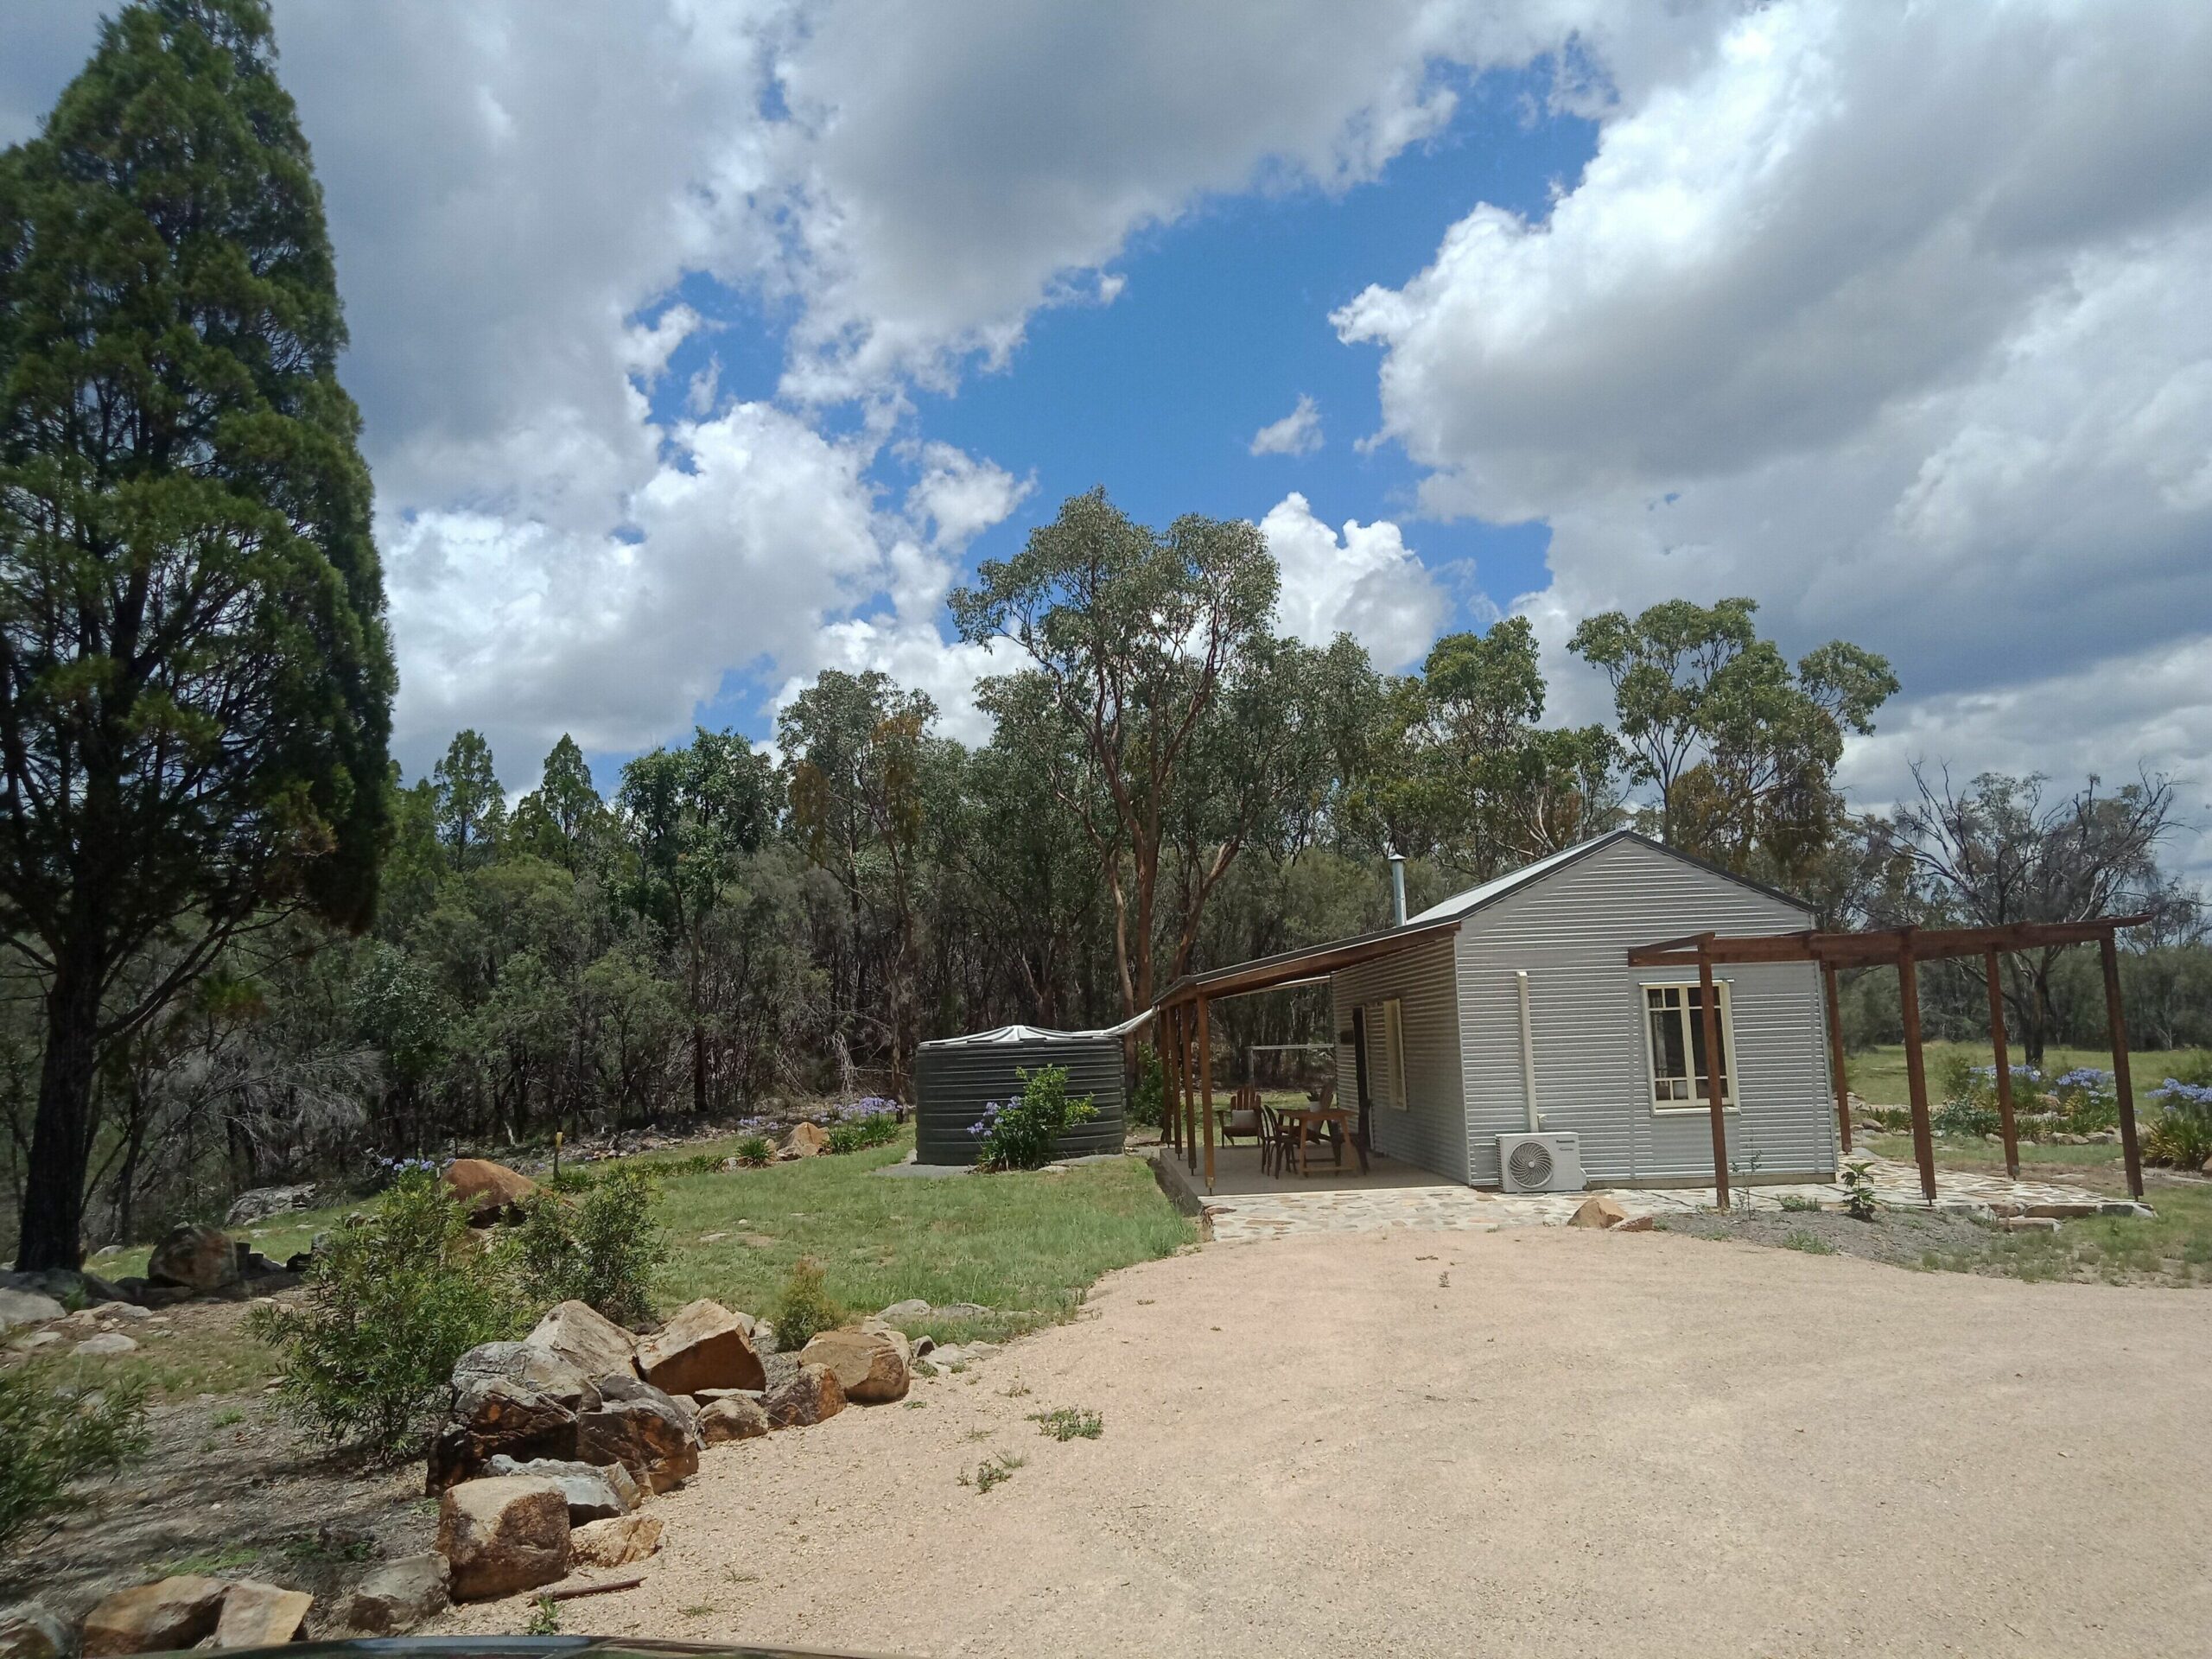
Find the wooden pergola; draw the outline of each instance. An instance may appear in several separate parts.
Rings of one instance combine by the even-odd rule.
[[[1999,969],[2000,955],[2017,950],[2096,942],[2101,952],[2122,1147],[2129,1191],[2139,1201],[2144,1192],[2115,941],[2117,930],[2145,924],[2147,914],[2063,923],[2024,923],[1969,928],[1792,932],[1781,935],[1726,937],[1707,931],[1632,949],[1626,954],[1629,966],[1696,968],[1700,988],[1717,1198],[1723,1209],[1730,1203],[1721,1066],[1712,1062],[1721,1052],[1713,970],[1715,965],[1817,962],[1822,969],[1836,1112],[1842,1149],[1852,1150],[1852,1135],[1837,979],[1840,968],[1895,963],[1898,974],[1915,1154],[1926,1200],[1936,1198],[1932,1127],[1926,1082],[1917,982],[1917,964],[1923,961],[1981,957],[1985,964],[2000,1126],[2008,1173],[2018,1180],[2020,1166]]]
[[[1402,926],[1279,954],[1207,972],[1187,975],[1173,983],[1154,1002],[1154,1032],[1166,1085],[1163,1130],[1171,1147],[1183,1154],[1192,1173],[1202,1173],[1210,1192],[1215,1181],[1215,1128],[1210,1018],[1211,1004],[1219,1000],[1327,982],[1337,970],[1390,956],[1459,930],[1461,919],[1453,917],[1426,924]]]

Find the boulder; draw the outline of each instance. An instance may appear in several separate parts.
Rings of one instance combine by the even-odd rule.
[[[1632,1233],[1650,1232],[1656,1230],[1656,1219],[1650,1213],[1628,1217],[1609,1227],[1607,1230],[1622,1233]]]
[[[61,1617],[38,1605],[27,1603],[0,1612],[0,1659],[65,1659],[73,1648],[71,1630]]]
[[[578,1414],[600,1404],[599,1389],[583,1374],[551,1354],[524,1343],[495,1341],[467,1351],[456,1363],[446,1419],[434,1436],[428,1461],[427,1489],[432,1495],[481,1473],[493,1456],[502,1454],[522,1462],[537,1459],[575,1459]]]
[[[1999,1218],[1998,1224],[2003,1230],[2009,1232],[2027,1233],[2037,1232],[2054,1234],[2059,1230],[2061,1224],[2058,1218],[2036,1216],[2011,1216]]]
[[[477,1600],[507,1595],[556,1580],[568,1571],[570,1531],[565,1496],[557,1482],[524,1477],[494,1477],[463,1482],[447,1490],[442,1497],[436,1547],[451,1568],[450,1593],[455,1600]]]
[[[387,1636],[405,1633],[443,1611],[450,1605],[449,1570],[444,1556],[430,1554],[391,1560],[375,1567],[337,1606],[334,1623],[339,1629],[364,1635]]]
[[[18,1326],[41,1323],[63,1318],[67,1311],[61,1303],[50,1296],[36,1292],[0,1287],[0,1333]]]
[[[153,1319],[153,1310],[123,1301],[111,1301],[99,1305],[91,1311],[101,1320],[120,1320],[129,1323],[140,1323]]]
[[[228,1586],[218,1579],[183,1574],[118,1592],[100,1602],[86,1617],[82,1630],[82,1651],[86,1659],[99,1659],[100,1656],[168,1651],[192,1647],[214,1630]]]
[[[885,1307],[877,1317],[889,1325],[899,1327],[928,1319],[931,1313],[931,1305],[922,1299],[908,1299]]]
[[[570,1536],[572,1565],[582,1567],[617,1567],[646,1559],[658,1549],[664,1522],[658,1516],[638,1514],[594,1522],[575,1530]]]
[[[637,1373],[653,1386],[671,1394],[690,1394],[702,1389],[760,1389],[766,1385],[766,1371],[753,1344],[737,1316],[716,1302],[701,1299],[678,1310],[660,1331],[643,1339],[637,1348]]]
[[[772,1427],[762,1402],[741,1393],[731,1393],[708,1403],[699,1414],[698,1427],[704,1443],[710,1446],[766,1435]]]
[[[171,1229],[154,1248],[149,1258],[146,1277],[153,1284],[181,1287],[199,1294],[214,1294],[238,1286],[241,1274],[237,1249],[229,1236],[221,1229],[200,1224],[181,1224]]]
[[[314,1183],[289,1185],[274,1185],[250,1190],[238,1197],[226,1216],[226,1224],[232,1227],[244,1226],[272,1215],[312,1208],[319,1191]]]
[[[845,1395],[836,1374],[823,1364],[802,1363],[795,1375],[767,1395],[764,1405],[772,1427],[779,1428],[814,1425],[838,1414],[845,1405]]]
[[[232,1582],[223,1599],[220,1612],[209,1645],[217,1649],[249,1649],[279,1646],[294,1640],[315,1599],[307,1592],[251,1580]]]
[[[1608,1193],[1594,1194],[1582,1202],[1567,1224],[1573,1227],[1606,1229],[1629,1218],[1628,1212],[1619,1201]]]
[[[589,1378],[632,1370],[638,1338],[581,1300],[567,1300],[555,1306],[541,1319],[525,1340],[531,1345],[553,1354]]]
[[[467,1207],[472,1223],[480,1225],[492,1224],[510,1212],[537,1191],[536,1184],[514,1170],[488,1160],[457,1159],[445,1167],[441,1179],[450,1192]]]
[[[137,1351],[139,1345],[133,1338],[118,1331],[108,1331],[95,1334],[78,1343],[74,1351],[78,1356],[91,1357],[112,1357]]]
[[[793,1126],[785,1135],[780,1143],[780,1150],[784,1156],[792,1158],[810,1157],[826,1152],[830,1144],[829,1133],[820,1126],[810,1122],[803,1122]]]
[[[619,1463],[599,1465],[576,1461],[546,1459],[519,1461],[503,1454],[490,1459],[486,1472],[492,1477],[517,1476],[554,1480],[561,1485],[566,1497],[572,1527],[627,1514],[641,1502],[640,1490],[626,1467]]]
[[[657,1493],[671,1490],[697,1471],[702,1440],[690,1416],[665,1393],[638,1380],[610,1376],[601,1380],[602,1401],[598,1408],[577,1414],[575,1456],[593,1465],[621,1464],[643,1488]]]
[[[995,1311],[991,1308],[982,1305],[963,1301],[938,1306],[931,1310],[933,1317],[944,1319],[969,1320],[988,1317]]]
[[[834,1373],[846,1398],[857,1404],[892,1402],[906,1396],[911,1382],[910,1352],[905,1337],[891,1330],[841,1329],[817,1333],[798,1356],[801,1365],[820,1364]]]

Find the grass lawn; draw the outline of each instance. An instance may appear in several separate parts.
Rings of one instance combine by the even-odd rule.
[[[1977,1234],[1973,1249],[1929,1252],[1921,1265],[1934,1270],[1995,1271],[2029,1281],[2087,1280],[2120,1284],[2212,1287],[2212,1184],[2162,1178],[2147,1171],[2145,1198],[2158,1213],[2150,1220],[2101,1217],[2065,1221],[2055,1234]],[[2118,1198],[2127,1196],[2118,1146],[2045,1146],[2022,1144],[2024,1174],[2064,1181]],[[1994,1142],[1971,1148],[1938,1140],[1937,1166],[1980,1173],[2004,1174],[2002,1151]],[[1869,1136],[1868,1149],[1889,1159],[1912,1160],[1910,1136]]]
[[[1850,1087],[1869,1105],[1903,1106],[1910,1103],[1904,1047],[1885,1045],[1853,1052],[1847,1056],[1846,1069]],[[2187,1061],[2204,1059],[2202,1050],[2130,1050],[2131,1071],[2140,1109],[2144,1096]],[[1987,1042],[1930,1042],[1923,1046],[1932,1103],[1940,1103],[1941,1082],[1945,1063],[1954,1054],[1964,1054],[1971,1065],[1990,1065],[1993,1053]],[[2109,1050],[2053,1046],[2045,1050],[2044,1076],[2055,1076],[2082,1065],[2109,1071],[2113,1061]],[[2013,1065],[2025,1063],[2016,1042],[2011,1050]]]
[[[902,1160],[912,1143],[911,1128],[882,1148],[733,1172],[669,1173],[663,1179],[660,1217],[672,1247],[659,1298],[664,1311],[701,1296],[769,1317],[792,1266],[809,1255],[822,1265],[829,1293],[856,1317],[902,1300],[973,1303],[995,1310],[988,1319],[921,1322],[909,1331],[945,1341],[1012,1336],[1066,1317],[1103,1274],[1195,1243],[1196,1226],[1170,1205],[1141,1159],[1075,1167],[1065,1173],[898,1178],[872,1173]],[[242,1306],[195,1303],[172,1319],[173,1334],[143,1338],[143,1353],[107,1362],[74,1362],[87,1378],[137,1374],[159,1398],[257,1390],[270,1373],[268,1352],[244,1330]],[[238,1232],[278,1261],[373,1198],[295,1213]],[[683,1172],[691,1159],[727,1156],[734,1141],[696,1144],[626,1161]],[[108,1278],[143,1273],[147,1248],[99,1255],[86,1266]]]
[[[1194,1224],[1168,1205],[1146,1163],[1135,1158],[1064,1172],[899,1179],[872,1173],[902,1160],[912,1140],[910,1130],[886,1147],[727,1173],[679,1175],[664,1182],[662,1216],[676,1252],[668,1269],[666,1299],[671,1306],[703,1295],[760,1316],[769,1314],[792,1266],[810,1255],[822,1265],[830,1293],[855,1315],[914,1297],[941,1305],[966,1300],[997,1310],[994,1319],[976,1323],[928,1322],[909,1330],[943,1339],[1017,1333],[1065,1317],[1096,1279],[1116,1268],[1169,1255],[1197,1239]],[[727,1150],[711,1142],[685,1154]]]

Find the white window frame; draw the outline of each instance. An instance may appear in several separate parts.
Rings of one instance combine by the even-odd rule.
[[[1380,1026],[1384,1062],[1389,1071],[1388,1088],[1383,1094],[1382,1103],[1394,1110],[1409,1110],[1409,1095],[1407,1084],[1402,998],[1392,997],[1382,1000],[1370,1009],[1370,1024]]]
[[[1637,988],[1637,1014],[1646,1052],[1647,1065],[1646,1102],[1654,1116],[1710,1113],[1704,1080],[1695,1072],[1690,995],[1702,991],[1698,979],[1642,982]],[[1690,1098],[1659,1098],[1662,1071],[1652,1027],[1650,999],[1652,992],[1673,992],[1681,994],[1677,1017],[1683,1026],[1682,1039]],[[1741,1058],[1733,1035],[1731,986],[1727,978],[1715,978],[1723,1074],[1723,1113],[1736,1113],[1739,1109],[1738,1066]],[[1701,1012],[1694,1017],[1701,1025]]]

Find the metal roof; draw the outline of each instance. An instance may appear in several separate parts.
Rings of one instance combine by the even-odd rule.
[[[1116,1027],[1071,1031],[1039,1027],[1018,1023],[982,1032],[928,1041],[918,1046],[927,1049],[1070,1041],[1118,1038],[1142,1026],[1152,1018],[1152,1010],[1147,1008]]]

